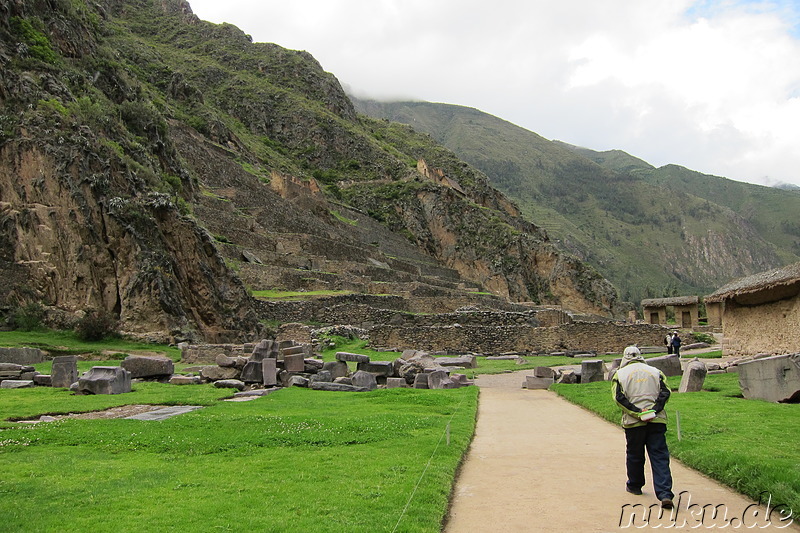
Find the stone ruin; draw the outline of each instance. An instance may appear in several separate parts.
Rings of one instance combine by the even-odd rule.
[[[739,380],[743,395],[746,399],[759,399],[772,402],[791,403],[800,403],[800,353],[784,355],[766,356],[753,359],[739,364]]]
[[[401,357],[391,361],[371,361],[368,356],[345,352],[337,352],[334,361],[325,362],[318,358],[313,344],[284,341],[263,340],[252,348],[252,352],[248,357],[236,347],[229,346],[217,348],[214,364],[191,367],[184,370],[200,372],[198,376],[173,376],[169,382],[176,384],[211,382],[218,387],[233,388],[254,395],[281,387],[297,386],[326,391],[367,391],[379,388],[393,388],[404,387],[440,389],[455,388],[472,384],[464,374],[452,373],[457,368],[476,368],[475,356],[435,358],[425,352],[414,350],[405,350]],[[183,349],[189,360],[208,358],[208,351],[214,351],[213,347],[188,346]],[[356,370],[352,372],[348,363],[355,364]]]

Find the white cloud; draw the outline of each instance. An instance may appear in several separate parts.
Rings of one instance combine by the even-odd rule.
[[[245,0],[189,0],[200,19],[236,24],[257,41],[274,42],[288,48],[307,50],[354,92],[378,98],[414,98],[476,107],[548,137],[601,150],[619,148],[655,164],[677,163],[697,170],[755,183],[792,182],[800,185],[800,150],[796,149],[797,127],[800,122],[800,10],[792,0],[753,1],[731,0],[571,0],[552,1],[484,0],[295,0],[288,2]]]

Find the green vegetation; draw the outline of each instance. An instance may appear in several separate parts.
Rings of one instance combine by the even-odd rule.
[[[474,431],[477,388],[442,391],[390,389],[366,393],[326,393],[293,387],[251,402],[218,402],[228,391],[206,386],[137,385],[132,393],[113,396],[71,396],[67,391],[50,389],[0,390],[0,418],[111,407],[125,403],[206,405],[202,409],[159,422],[128,420],[67,420],[31,425],[19,423],[0,432],[0,486],[4,531],[30,531],[35,516],[35,529],[45,531],[142,531],[170,531],[178,528],[193,531],[234,530],[308,532],[440,531],[456,469]]]
[[[81,341],[73,331],[51,331],[47,330],[30,332],[16,331],[0,331],[0,346],[12,347],[17,346],[25,346],[39,348],[48,352],[52,355],[87,355],[93,358],[103,358],[110,352],[119,352],[126,353],[141,352],[156,353],[169,357],[174,361],[178,361],[181,356],[180,350],[176,347],[164,345],[136,342],[121,338],[107,338],[100,341]]]
[[[256,290],[252,292],[253,297],[270,300],[282,300],[293,301],[311,299],[320,297],[333,296],[352,294],[352,291],[340,290],[327,290],[305,291],[292,291],[270,290]]]
[[[773,503],[784,503],[794,510],[800,509],[800,448],[794,445],[800,438],[800,419],[797,415],[797,405],[742,399],[737,374],[707,375],[703,391],[696,393],[673,393],[667,407],[668,419],[668,441],[671,453],[684,463],[755,499],[764,491],[772,495]],[[610,388],[607,382],[576,385],[554,385],[552,389],[567,399],[592,411],[614,423],[619,423],[620,411],[611,398]],[[673,391],[677,389],[681,377],[667,378]],[[677,439],[676,412],[679,412],[682,438]]]
[[[53,49],[49,39],[45,33],[45,29],[41,20],[35,17],[29,19],[25,19],[18,17],[12,17],[10,21],[12,29],[20,40],[27,46],[27,52],[30,56],[46,63],[55,64],[58,60],[58,56]]]

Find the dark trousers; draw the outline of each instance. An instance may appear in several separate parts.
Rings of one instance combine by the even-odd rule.
[[[665,436],[666,430],[666,424],[660,423],[649,423],[644,426],[625,428],[626,440],[626,451],[627,485],[629,489],[639,490],[645,485],[645,449],[650,460],[655,494],[659,500],[670,499],[674,497],[672,490],[672,480],[669,462],[670,458]]]

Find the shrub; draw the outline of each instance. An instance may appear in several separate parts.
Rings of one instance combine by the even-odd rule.
[[[43,306],[39,303],[35,302],[31,302],[13,311],[11,318],[13,326],[16,330],[27,331],[32,331],[42,327],[45,318],[46,312]]]
[[[75,334],[80,340],[87,341],[96,341],[117,335],[117,322],[112,315],[105,311],[99,310],[88,310],[83,318],[78,321],[75,326]]]

